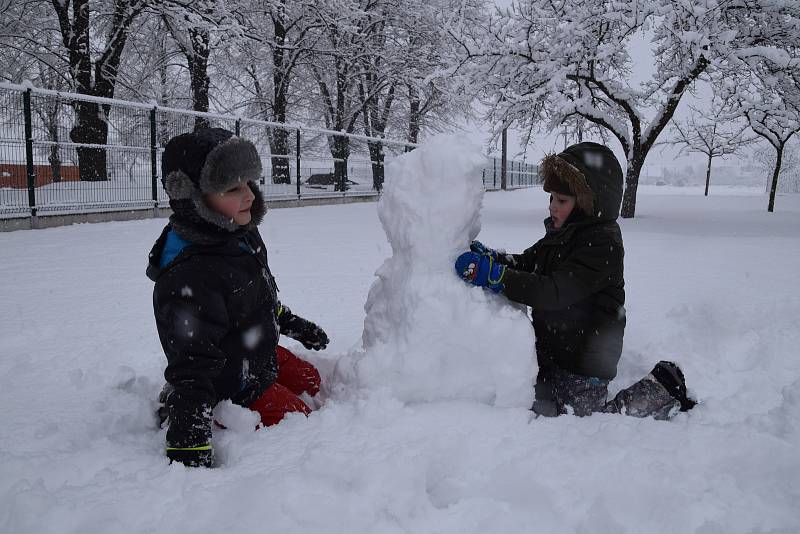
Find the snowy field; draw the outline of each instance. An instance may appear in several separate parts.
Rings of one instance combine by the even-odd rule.
[[[678,361],[700,406],[666,423],[605,414],[582,418],[533,419],[525,406],[502,407],[472,399],[405,402],[385,388],[349,388],[335,377],[360,354],[367,298],[377,268],[393,254],[372,203],[271,210],[261,227],[284,303],[325,328],[333,341],[325,352],[313,355],[287,339],[287,346],[318,364],[329,382],[318,409],[308,419],[296,415],[269,429],[253,433],[245,423],[214,434],[221,467],[204,471],[166,463],[163,434],[153,418],[153,400],[161,387],[164,358],[157,339],[151,308],[152,283],[143,275],[147,255],[165,220],[96,224],[0,234],[0,532],[6,534],[124,533],[612,533],[787,534],[800,532],[800,196],[778,196],[774,214],[768,214],[764,193],[713,187],[707,199],[699,188],[640,187],[636,219],[621,221],[625,241],[628,324],[616,390],[643,376],[660,358]],[[518,252],[542,237],[547,198],[540,189],[485,194],[480,239],[488,245]],[[481,333],[490,341],[484,362],[503,364],[505,337],[489,327]],[[439,348],[460,342],[444,330],[419,341]],[[428,378],[452,389],[454,378],[444,374]]]

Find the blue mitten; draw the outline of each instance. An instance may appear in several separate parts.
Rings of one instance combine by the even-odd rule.
[[[489,255],[484,255],[473,252],[465,252],[456,259],[455,266],[457,274],[467,281],[477,286],[485,287],[499,293],[504,289],[504,285],[502,281],[506,268],[504,265],[498,263]]]
[[[498,252],[495,250],[487,247],[479,241],[475,240],[470,243],[470,250],[480,255],[486,255],[490,256],[493,260],[497,260]]]

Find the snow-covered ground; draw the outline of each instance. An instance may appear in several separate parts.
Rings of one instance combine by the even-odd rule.
[[[780,196],[771,215],[762,191],[728,193],[712,187],[712,193],[641,186],[635,219],[621,221],[625,238],[628,322],[624,352],[614,390],[636,380],[662,358],[680,362],[699,407],[666,423],[614,415],[533,419],[525,407],[498,407],[468,399],[402,402],[385,388],[336,393],[308,418],[294,416],[267,430],[230,429],[214,434],[221,467],[209,471],[168,464],[163,454],[164,434],[156,425],[152,411],[164,364],[152,317],[150,281],[144,277],[145,257],[165,220],[109,223],[0,234],[0,532],[9,534],[82,533],[503,533],[795,533],[800,531],[800,281],[800,196]],[[373,203],[272,210],[261,225],[284,303],[326,328],[332,343],[322,354],[308,353],[292,341],[286,345],[317,363],[328,378],[360,353],[368,292],[376,270],[392,252]],[[484,198],[480,239],[491,246],[519,252],[542,236],[547,198],[540,190],[488,193]],[[502,366],[505,340],[487,328],[494,350],[484,356]],[[448,387],[452,378],[443,374],[437,378]],[[453,333],[441,331],[435,345]]]

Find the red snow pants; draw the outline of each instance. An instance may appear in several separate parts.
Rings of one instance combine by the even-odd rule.
[[[250,405],[250,409],[260,413],[262,425],[267,426],[274,425],[281,421],[288,412],[300,412],[307,415],[312,411],[298,396],[304,392],[312,396],[316,395],[319,391],[321,380],[318,370],[310,363],[301,359],[282,346],[277,346],[278,376],[276,382],[266,389],[263,394]]]

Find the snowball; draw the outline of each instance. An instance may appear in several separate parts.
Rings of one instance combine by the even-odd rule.
[[[213,411],[213,419],[227,429],[238,432],[253,432],[260,421],[260,415],[256,412],[235,404],[229,400],[224,400],[217,404]]]

